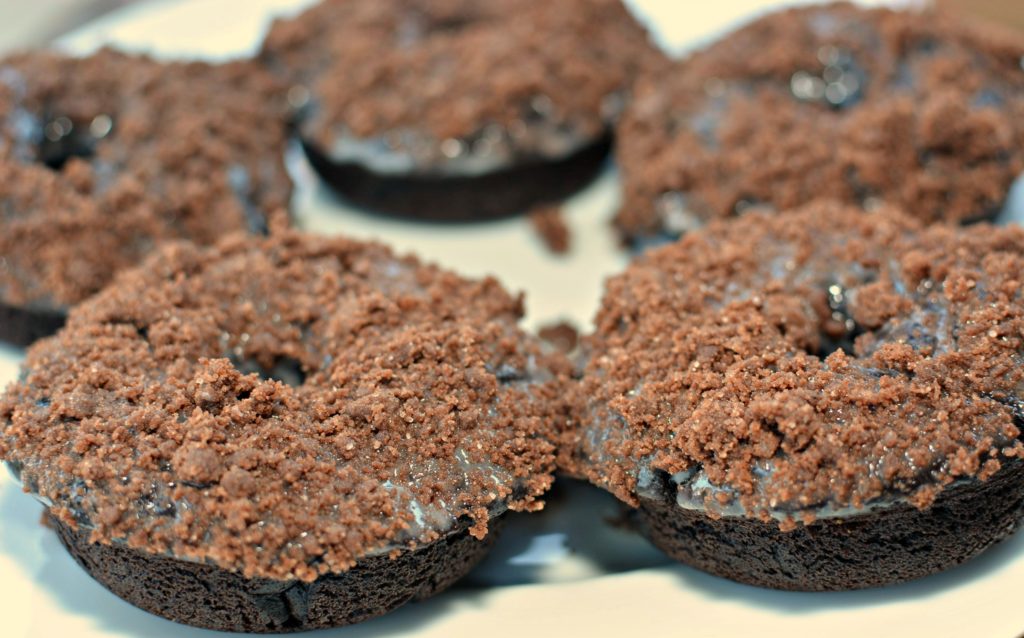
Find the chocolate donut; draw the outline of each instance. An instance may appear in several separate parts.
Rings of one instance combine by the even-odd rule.
[[[380,245],[283,233],[267,238],[233,236],[210,248],[170,243],[140,267],[123,272],[110,287],[72,310],[63,330],[29,349],[22,378],[0,400],[0,453],[28,490],[43,501],[66,547],[94,578],[127,601],[171,620],[212,629],[258,632],[300,630],[359,622],[446,588],[482,557],[505,510],[536,510],[553,479],[555,419],[563,415],[564,360],[545,353],[515,326],[523,305],[491,279],[472,281],[391,253]]]
[[[0,339],[24,345],[55,330],[63,322],[67,308],[101,289],[117,271],[141,260],[161,240],[183,238],[206,244],[233,230],[266,233],[272,215],[285,220],[291,185],[282,162],[287,136],[287,107],[273,78],[252,62],[235,62],[218,66],[200,63],[161,64],[150,59],[104,50],[85,58],[71,58],[48,52],[27,53],[0,60],[0,241]]]
[[[961,222],[991,217],[1000,210],[1010,185],[1024,167],[1024,70],[1024,39],[1018,34],[963,24],[963,18],[935,11],[905,12],[841,4],[789,10],[760,19],[661,73],[650,74],[637,84],[634,98],[616,131],[625,198],[614,223],[627,241],[635,242],[677,236],[717,217],[732,216],[754,207],[784,210],[821,198],[839,199],[870,210],[888,204],[927,222]]]
[[[1024,232],[1021,228],[924,226],[894,210],[869,215],[847,204],[813,204],[789,214],[751,213],[741,219],[716,221],[670,245],[649,251],[609,282],[594,334],[584,339],[585,364],[578,392],[579,428],[565,432],[560,463],[637,508],[650,539],[674,558],[717,575],[764,587],[799,590],[840,590],[880,586],[924,576],[963,562],[1013,532],[1024,514],[1024,297]]]
[[[536,204],[564,199],[589,182],[603,165],[611,143],[610,127],[625,103],[628,86],[639,69],[664,59],[619,0],[560,0],[552,3],[521,0],[414,2],[407,0],[325,0],[294,19],[276,21],[264,42],[260,59],[293,86],[288,95],[298,110],[298,131],[313,166],[338,193],[353,202],[381,212],[435,220],[479,220],[525,212]]]

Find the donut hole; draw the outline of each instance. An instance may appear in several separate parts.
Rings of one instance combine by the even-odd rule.
[[[436,17],[430,21],[429,30],[432,34],[449,34],[461,31],[472,25],[474,22],[471,18],[453,15],[447,15],[442,17]]]
[[[88,159],[94,156],[97,142],[110,134],[113,127],[113,121],[108,115],[98,115],[90,121],[79,121],[63,115],[51,115],[45,118],[36,152],[36,158],[42,164],[55,171],[61,171],[69,160],[76,157]]]
[[[824,359],[835,352],[841,351],[850,356],[856,356],[854,346],[854,342],[859,333],[847,335],[838,338],[834,338],[822,332],[820,346],[815,350],[808,352],[818,357]]]
[[[824,359],[836,351],[842,351],[848,355],[855,356],[855,340],[866,331],[852,318],[848,304],[848,294],[845,287],[837,283],[831,283],[826,286],[825,292],[827,300],[827,307],[824,316],[820,317],[819,342],[817,349],[808,352]]]
[[[278,356],[268,368],[255,358],[249,358],[231,357],[232,362],[236,369],[243,374],[256,374],[265,381],[276,381],[292,387],[300,387],[305,383],[307,376],[302,364],[299,360],[286,356]]]

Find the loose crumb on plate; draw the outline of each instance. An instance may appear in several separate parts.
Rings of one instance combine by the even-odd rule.
[[[564,220],[560,206],[554,205],[541,205],[532,210],[529,214],[529,218],[535,230],[551,252],[557,255],[567,254],[569,250],[570,238],[569,229]]]

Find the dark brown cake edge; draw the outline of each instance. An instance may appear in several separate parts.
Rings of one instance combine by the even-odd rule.
[[[478,540],[470,535],[465,526],[434,542],[392,559],[385,555],[366,558],[346,573],[325,575],[310,583],[248,578],[216,566],[151,555],[125,546],[88,543],[88,538],[48,514],[47,519],[72,557],[99,583],[124,600],[148,612],[182,624],[222,631],[261,633],[282,633],[350,625],[382,615],[412,601],[424,600],[443,591],[465,575],[486,555],[502,525],[502,517],[492,518],[486,539]]]
[[[672,497],[661,500],[642,498],[638,514],[641,529],[655,545],[674,559],[714,575],[754,586],[795,591],[837,591],[880,587],[920,578],[962,564],[1013,533],[1024,516],[1024,460],[1011,459],[988,481],[971,480],[945,489],[930,508],[921,511],[905,502],[872,513],[841,519],[822,519],[789,532],[780,532],[777,523],[737,517],[710,518],[704,512],[680,508]]]
[[[51,310],[35,310],[23,307],[11,305],[0,300],[0,340],[19,347],[27,347],[37,340],[54,334],[63,326],[67,318],[65,313]]]
[[[524,162],[505,169],[474,176],[445,177],[413,175],[391,175],[376,173],[359,163],[334,163],[314,144],[302,139],[302,145],[311,164],[324,181],[342,198],[373,211],[392,216],[439,222],[459,222],[492,220],[527,212],[539,204],[560,202],[582,189],[599,174],[612,148],[612,134],[607,133],[599,139],[563,159],[552,161],[537,160]]]

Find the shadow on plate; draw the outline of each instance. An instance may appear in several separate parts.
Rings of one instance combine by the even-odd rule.
[[[623,508],[614,497],[585,483],[560,477],[548,499],[549,505],[542,513],[517,517],[510,520],[506,533],[489,557],[463,582],[462,587],[566,582],[648,568],[662,568],[674,573],[686,588],[712,598],[735,600],[784,613],[815,613],[836,609],[878,606],[914,599],[927,599],[993,576],[999,570],[1016,560],[1024,560],[1024,530],[990,548],[972,560],[941,573],[891,587],[845,592],[795,592],[771,590],[737,583],[685,566],[675,564],[629,528]]]
[[[545,496],[546,508],[538,513],[511,513],[504,532],[495,547],[483,562],[462,583],[460,587],[504,586],[527,584],[569,582],[672,564],[671,560],[633,530],[628,520],[627,508],[610,494],[587,483],[559,476],[551,492]]]

